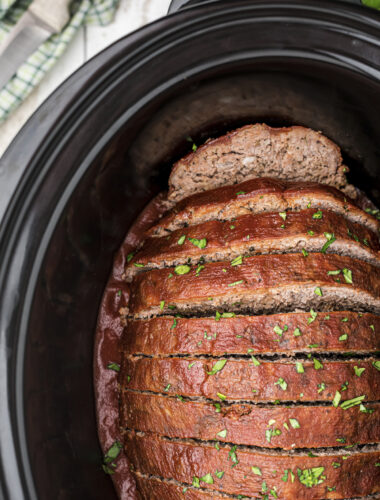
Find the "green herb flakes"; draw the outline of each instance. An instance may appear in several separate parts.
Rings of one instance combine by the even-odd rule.
[[[260,468],[256,466],[252,466],[251,468],[252,472],[256,475],[262,476],[262,473]]]
[[[339,270],[331,270],[326,273],[331,276],[339,275],[341,272],[341,270],[337,269]]]
[[[279,216],[285,221],[287,216],[286,212],[279,212]]]
[[[226,400],[226,396],[223,394],[218,392],[217,395],[222,401],[225,401]]]
[[[372,331],[375,331],[375,328],[373,324],[369,325],[369,326]]]
[[[207,473],[207,474],[201,477],[200,480],[201,481],[206,483],[207,484],[213,484],[214,482],[212,475],[209,473]]]
[[[289,471],[287,470],[289,469],[285,469],[284,472],[284,474],[281,479],[282,481],[287,482],[288,478]]]
[[[243,260],[243,259],[242,255],[239,255],[239,256],[232,260],[231,262],[231,266],[237,266],[242,264]]]
[[[322,289],[320,287],[316,287],[314,290],[314,293],[319,296],[322,297],[323,295]]]
[[[170,328],[171,329],[172,329],[176,328],[177,324],[177,319],[175,318],[173,319],[173,323]]]
[[[177,275],[182,275],[186,274],[190,272],[191,268],[190,266],[185,264],[186,265],[180,265],[176,266],[174,270]]]
[[[238,285],[244,283],[244,280],[238,280],[238,281],[231,283],[228,284],[229,287],[237,286]]]
[[[341,467],[341,463],[337,462],[332,462],[333,469],[334,468],[339,468]]]
[[[301,250],[301,251],[304,257],[306,257],[310,254],[303,248]]]
[[[346,283],[351,284],[353,283],[352,278],[352,271],[350,269],[344,268],[342,270],[344,278],[346,282]]]
[[[276,334],[280,336],[282,336],[283,332],[283,329],[278,325],[276,325],[273,329]]]
[[[345,401],[339,406],[344,410],[346,410],[354,406],[359,405],[360,405],[363,400],[364,400],[366,396],[364,395]]]
[[[114,370],[112,371],[119,372],[120,370],[120,365],[114,362],[111,362],[107,364],[107,369]]]
[[[333,402],[332,403],[334,407],[338,407],[341,399],[341,395],[339,391],[336,391],[335,395],[333,399]]]
[[[323,483],[326,478],[323,474],[324,470],[324,467],[313,467],[315,468],[300,470],[302,469],[297,468],[297,473],[299,481],[305,486],[309,488],[316,486]]]
[[[345,333],[346,334],[342,334],[339,338],[339,341],[346,341],[348,339],[348,335]]]
[[[374,361],[373,360],[372,364],[376,369],[380,371],[380,361],[378,360]]]
[[[330,245],[336,241],[335,235],[332,233],[327,233],[325,232],[324,234],[326,238],[327,241],[326,241],[321,250],[321,253],[326,253],[327,250]]]
[[[160,301],[160,310],[163,311],[165,305],[165,301],[161,300],[163,301]]]
[[[238,464],[239,462],[236,453],[237,446],[235,444],[230,450],[228,454],[229,458],[233,462],[233,466]]]
[[[164,389],[165,392],[168,392],[171,386],[170,382],[168,385],[167,383],[167,385]]]
[[[289,418],[289,421],[293,429],[301,428],[300,427],[300,425],[297,419],[293,418]]]
[[[318,387],[317,391],[318,393],[322,393],[326,388],[326,384],[323,382],[319,383],[321,384],[317,384],[317,389]]]
[[[262,490],[260,490],[264,493],[268,490],[267,487],[267,485],[265,481],[263,481],[262,484]]]
[[[251,357],[251,361],[252,361],[255,367],[260,366],[261,363],[256,359],[258,358],[254,358],[256,357],[252,355]]]
[[[313,357],[314,369],[319,370],[319,369],[323,369],[323,365],[318,359],[314,358]]]
[[[313,214],[312,217],[314,219],[322,219],[323,215],[322,211],[320,210],[319,210]]]
[[[287,387],[287,383],[283,378],[279,378],[277,382],[276,381],[274,385],[279,385],[282,390],[285,391],[286,391]]]
[[[183,235],[178,239],[177,244],[179,245],[183,245],[186,239],[186,235]]]
[[[304,368],[302,362],[298,362],[297,360],[296,365],[296,369],[297,373],[304,373]]]
[[[307,321],[308,324],[310,324],[317,318],[317,314],[312,308],[310,311],[310,316]]]
[[[134,265],[135,267],[140,268],[144,267],[144,264],[138,263],[134,263]]]
[[[207,371],[208,376],[209,375],[213,375],[222,370],[226,364],[227,363],[227,359],[221,359],[216,362],[211,370],[212,371]]]
[[[190,362],[188,365],[188,369],[190,369],[195,365],[196,361],[192,361],[194,362]]]
[[[196,488],[200,488],[200,479],[196,476],[193,477],[192,486]]]
[[[227,430],[225,429],[224,429],[223,430],[219,432],[216,434],[217,436],[222,438],[226,438],[227,434]]]
[[[246,194],[246,192],[242,191],[238,191],[240,192],[236,192],[236,194],[237,196]]]
[[[192,244],[200,249],[202,249],[206,247],[207,245],[207,240],[204,238],[200,239],[192,238],[188,238],[188,239]]]
[[[200,272],[206,267],[203,265],[198,265],[196,269],[196,273],[195,271],[196,276],[199,276]]]
[[[128,254],[127,257],[127,263],[129,263],[132,259],[134,255],[134,252],[132,252]]]
[[[293,333],[293,334],[295,337],[300,336],[302,335],[301,330],[297,327],[296,327]]]
[[[313,236],[315,234],[314,231],[310,230],[308,230],[307,233],[311,236]]]
[[[220,471],[216,470],[215,474],[217,478],[222,479],[224,475],[224,471]]]
[[[233,230],[235,227],[235,225],[230,225],[230,229]]]

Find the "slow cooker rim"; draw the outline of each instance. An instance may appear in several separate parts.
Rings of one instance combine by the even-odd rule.
[[[70,119],[74,116],[72,110],[65,109],[74,98],[83,90],[84,82],[98,72],[98,66],[108,65],[116,56],[118,52],[123,53],[130,46],[144,40],[152,44],[152,35],[158,34],[159,39],[162,35],[161,29],[176,15],[176,22],[180,23],[181,18],[191,20],[195,10],[221,8],[226,3],[216,4],[212,2],[208,5],[198,6],[157,21],[120,40],[87,63],[63,84],[41,107],[24,127],[3,158],[5,166],[9,165],[19,156],[17,151],[26,136],[52,108],[52,103],[61,100],[60,108],[56,109],[57,114],[49,118],[33,148],[29,143],[29,150],[24,156],[28,157],[27,163],[29,167],[17,188],[9,205],[0,229],[0,257],[2,264],[0,271],[0,288],[3,292],[3,297],[0,303],[0,340],[1,372],[0,392],[9,405],[4,409],[0,410],[7,414],[7,430],[15,441],[8,443],[8,448],[4,448],[4,425],[0,431],[1,448],[0,477],[0,486],[4,484],[4,493],[16,494],[9,490],[9,476],[7,472],[16,470],[11,468],[9,462],[11,454],[18,474],[17,480],[19,491],[24,492],[24,498],[36,498],[26,443],[19,440],[25,436],[25,424],[23,420],[23,350],[25,346],[28,314],[23,314],[27,303],[32,298],[25,295],[34,291],[29,288],[19,298],[20,302],[17,313],[10,305],[14,292],[14,283],[28,279],[30,268],[22,277],[23,271],[16,263],[21,242],[19,238],[23,230],[21,217],[27,209],[25,203],[26,195],[37,182],[37,191],[47,173],[38,161],[36,153],[40,148],[40,155],[46,154],[54,139],[58,139]],[[264,8],[278,9],[279,4],[283,7],[296,4],[301,9],[307,4],[323,11],[332,2],[311,0],[291,2],[284,0],[276,2]],[[356,18],[359,10],[361,15],[354,21],[361,22],[369,17],[356,6],[343,6],[338,2],[333,2],[342,11],[354,11]],[[62,116],[64,119],[48,144],[41,148],[41,144],[52,126],[59,121]],[[374,22],[371,10],[367,28],[380,30],[380,14]],[[16,326],[12,343],[9,329],[12,320],[11,314],[15,312]],[[100,84],[95,82],[87,89],[87,94],[82,96],[83,103]],[[5,349],[13,344],[15,347],[11,358]],[[95,154],[94,150],[88,153],[85,160],[90,165],[91,153]],[[15,266],[13,277],[9,277],[9,271]],[[34,260],[31,267],[36,271]],[[33,203],[33,199],[29,197],[29,204]],[[255,2],[259,5],[266,2]],[[233,7],[237,10],[237,2]]]

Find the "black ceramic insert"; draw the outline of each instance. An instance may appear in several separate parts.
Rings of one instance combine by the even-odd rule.
[[[99,302],[112,264],[112,258],[128,228],[147,201],[166,186],[171,163],[192,147],[185,137],[191,136],[197,143],[245,123],[264,121],[271,125],[302,124],[321,131],[342,146],[345,160],[352,170],[350,181],[365,189],[374,202],[379,202],[380,86],[380,16],[376,11],[328,0],[220,1],[183,10],[156,22],[117,42],[74,74],[30,119],[1,161],[0,170],[25,169],[2,224],[0,240],[0,498],[16,500],[102,500],[115,498],[111,481],[100,469],[101,457],[97,438],[92,383],[93,338]]]

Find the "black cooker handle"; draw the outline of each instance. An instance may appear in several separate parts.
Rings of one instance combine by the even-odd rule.
[[[177,11],[183,8],[189,7],[201,4],[205,2],[205,0],[172,0],[168,11],[169,14]],[[358,5],[362,5],[362,4],[361,0],[341,0],[339,1],[344,1],[350,3]],[[211,0],[207,3],[211,3],[219,1],[219,0]]]

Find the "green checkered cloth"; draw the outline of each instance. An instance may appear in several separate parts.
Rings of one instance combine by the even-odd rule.
[[[9,115],[28,96],[35,86],[39,84],[46,72],[50,70],[63,53],[81,25],[88,24],[106,25],[112,21],[120,0],[72,0],[70,7],[71,18],[69,22],[61,33],[53,35],[45,42],[20,67],[17,72],[12,78],[0,91],[0,123],[4,121]],[[32,0],[0,0],[0,44],[10,30],[29,6]],[[55,1],[52,0],[52,7]]]

